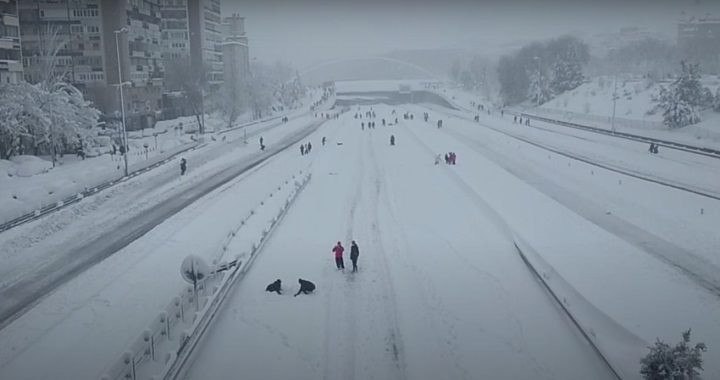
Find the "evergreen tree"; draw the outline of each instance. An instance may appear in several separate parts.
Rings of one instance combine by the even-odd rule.
[[[700,72],[698,64],[688,64],[685,62],[681,62],[681,71],[676,80],[674,81],[669,89],[662,88],[660,94],[660,105],[663,110],[664,122],[669,128],[678,128],[697,123],[700,119],[698,111],[702,104],[702,88],[700,82]]]
[[[702,352],[706,351],[706,347],[704,343],[699,343],[692,347],[690,345],[690,337],[691,331],[688,330],[683,333],[683,340],[673,347],[658,339],[653,347],[650,347],[650,352],[641,361],[641,375],[647,380],[690,380],[699,379],[700,372],[702,369]]]

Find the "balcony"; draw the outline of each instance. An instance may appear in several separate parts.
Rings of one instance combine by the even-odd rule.
[[[2,23],[8,26],[14,26],[19,27],[19,20],[17,16],[9,14],[2,14]]]
[[[21,72],[23,71],[23,67],[21,62],[16,60],[0,60],[0,69],[6,70],[12,72]]]

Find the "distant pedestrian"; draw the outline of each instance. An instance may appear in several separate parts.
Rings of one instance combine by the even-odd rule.
[[[338,270],[344,270],[343,254],[344,250],[343,246],[342,246],[340,241],[339,240],[333,249],[336,265]]]
[[[516,123],[517,123],[517,115],[514,115],[513,122]]]
[[[530,121],[529,117],[526,117],[525,121],[525,125],[527,126],[530,126]]]
[[[393,135],[391,135],[390,140],[390,145],[393,146],[395,145],[395,136]]]
[[[181,172],[181,176],[182,176],[186,173],[187,167],[187,162],[185,158],[181,158],[180,165]]]
[[[300,147],[301,156],[304,156],[305,154],[305,148],[304,144],[301,144]]]
[[[306,152],[309,153],[311,151],[312,147],[311,142],[308,142],[307,145]]]
[[[364,122],[361,122],[361,130],[364,130]]]
[[[352,262],[353,268],[352,272],[357,272],[357,261],[360,253],[359,252],[359,248],[354,240],[351,243],[351,250],[350,257]]]
[[[386,126],[386,121],[383,117],[382,122],[382,126]]]
[[[324,146],[326,142],[326,138],[327,137],[323,136],[322,141],[322,145]]]

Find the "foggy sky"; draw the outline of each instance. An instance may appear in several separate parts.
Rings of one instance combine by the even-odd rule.
[[[701,15],[707,12],[720,17],[720,0],[527,0],[523,1],[443,0],[223,0],[223,16],[237,13],[246,18],[246,29],[250,42],[251,56],[263,61],[286,60],[298,67],[307,67],[314,63],[332,59],[376,55],[397,49],[461,48],[479,51],[494,55],[524,42],[567,34],[583,37],[603,32],[615,32],[625,26],[638,26],[662,33],[675,40],[676,23],[684,10],[688,14]]]

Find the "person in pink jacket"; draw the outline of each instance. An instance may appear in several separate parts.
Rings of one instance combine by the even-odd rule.
[[[338,241],[336,245],[332,250],[333,253],[334,251],[335,260],[337,268],[341,270],[344,270],[343,254],[344,250],[343,245],[342,247],[341,242]]]

